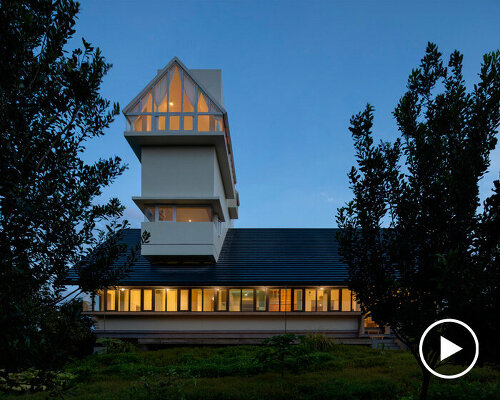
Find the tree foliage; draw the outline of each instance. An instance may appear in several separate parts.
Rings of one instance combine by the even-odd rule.
[[[87,141],[103,135],[119,111],[119,104],[112,104],[100,95],[101,82],[111,66],[106,62],[99,49],[82,39],[82,46],[69,52],[65,50],[72,36],[79,4],[71,0],[5,0],[0,3],[0,165],[0,326],[0,366],[12,368],[45,363],[55,365],[65,357],[41,357],[64,345],[64,340],[52,340],[52,333],[57,331],[69,306],[59,304],[62,299],[69,268],[74,265],[80,272],[80,287],[90,292],[112,283],[125,271],[109,270],[110,261],[123,250],[118,239],[127,222],[121,222],[123,207],[116,197],[104,203],[97,202],[103,188],[111,184],[126,168],[118,156],[87,164],[82,158]]]
[[[374,144],[372,131],[374,111],[372,105],[351,118],[350,130],[354,141],[357,166],[352,168],[348,176],[353,193],[353,200],[338,210],[337,221],[341,229],[339,237],[342,253],[349,266],[350,288],[356,292],[365,312],[370,312],[374,321],[381,325],[389,325],[398,337],[407,345],[418,360],[418,341],[423,332],[432,322],[446,317],[461,319],[480,333],[485,322],[498,333],[498,322],[491,321],[491,315],[498,315],[498,263],[499,241],[498,196],[499,182],[495,181],[495,192],[485,203],[484,213],[480,214],[479,182],[490,166],[490,152],[495,148],[500,117],[500,51],[484,55],[479,75],[479,83],[468,93],[462,74],[463,57],[457,50],[452,53],[446,67],[436,45],[429,43],[419,68],[413,70],[408,80],[407,91],[400,100],[393,114],[399,130],[399,137],[392,143]],[[425,387],[429,377],[428,372],[422,367]],[[436,354],[428,354],[429,359],[434,359],[437,364]],[[484,334],[481,339],[488,340]]]

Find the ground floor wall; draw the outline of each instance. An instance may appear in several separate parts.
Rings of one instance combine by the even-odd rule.
[[[291,333],[300,335],[320,333],[344,341],[360,340],[365,336],[363,320],[360,312],[318,313],[254,313],[180,313],[159,315],[155,313],[98,313],[94,314],[98,336],[131,339],[137,339],[140,343],[153,344],[202,343],[206,344],[229,343],[259,343],[265,338],[280,334]]]

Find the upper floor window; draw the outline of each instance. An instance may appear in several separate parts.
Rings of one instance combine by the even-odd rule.
[[[184,71],[181,67],[175,63],[161,78],[137,103],[126,115],[127,123],[127,131],[199,131],[204,132],[214,131],[225,132],[224,126],[223,113],[193,81]]]
[[[174,206],[159,205],[155,206],[148,206],[143,210],[147,221],[154,222],[158,221],[163,222],[212,222],[213,219],[212,214],[212,208],[209,206]]]

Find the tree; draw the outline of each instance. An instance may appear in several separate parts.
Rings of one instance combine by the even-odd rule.
[[[392,143],[374,144],[372,132],[374,109],[371,105],[351,118],[350,130],[353,138],[357,164],[348,175],[354,199],[338,210],[337,221],[340,228],[339,240],[342,254],[349,267],[349,287],[356,292],[364,312],[370,312],[374,321],[383,326],[389,325],[394,333],[406,344],[422,368],[423,378],[421,397],[425,399],[431,375],[420,362],[418,354],[419,338],[428,325],[442,318],[455,317],[477,328],[477,314],[484,316],[490,309],[478,310],[479,303],[491,304],[485,279],[496,265],[498,279],[498,227],[492,220],[498,221],[498,196],[487,201],[486,215],[481,218],[478,213],[480,204],[478,182],[484,176],[490,163],[489,155],[495,146],[500,117],[500,51],[484,55],[477,85],[468,94],[462,74],[462,56],[458,51],[452,52],[446,68],[436,45],[429,43],[419,68],[413,70],[408,80],[407,91],[400,100],[394,112],[400,136]],[[438,364],[437,354],[430,349],[426,357],[432,367]],[[492,289],[498,294],[498,285]]]
[[[0,3],[0,159],[0,333],[0,367],[13,369],[27,366],[50,367],[64,362],[66,356],[47,360],[46,353],[65,342],[56,340],[52,334],[62,327],[65,314],[77,318],[71,305],[61,305],[69,268],[73,266],[80,271],[80,287],[91,292],[116,281],[125,271],[109,269],[111,262],[123,249],[119,239],[127,223],[121,221],[123,207],[116,198],[100,204],[98,200],[103,188],[111,184],[126,168],[118,156],[88,164],[81,159],[87,141],[102,135],[119,112],[118,104],[112,105],[99,94],[103,78],[111,66],[107,63],[99,50],[83,40],[83,46],[68,53],[65,49],[68,41],[75,32],[74,27],[79,4],[71,0],[5,0]],[[82,320],[80,326],[86,327],[86,321]]]

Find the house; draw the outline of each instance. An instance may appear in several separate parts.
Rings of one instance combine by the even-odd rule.
[[[364,339],[369,329],[380,333],[375,325],[361,314],[359,304],[346,285],[347,269],[339,256],[335,229],[242,229],[232,227],[240,206],[228,115],[225,109],[221,71],[189,69],[174,57],[152,80],[124,110],[127,123],[125,137],[141,163],[141,194],[132,199],[146,217],[140,229],[127,230],[123,240],[130,247],[140,246],[140,254],[131,267],[131,271],[116,288],[109,288],[87,302],[87,310],[96,320],[97,333],[101,336],[136,339],[144,344],[165,343],[212,343],[257,342],[266,337],[286,332],[300,334],[320,332],[346,342]],[[149,240],[141,244],[141,234],[146,231],[150,234]],[[126,262],[125,255],[115,265]]]

